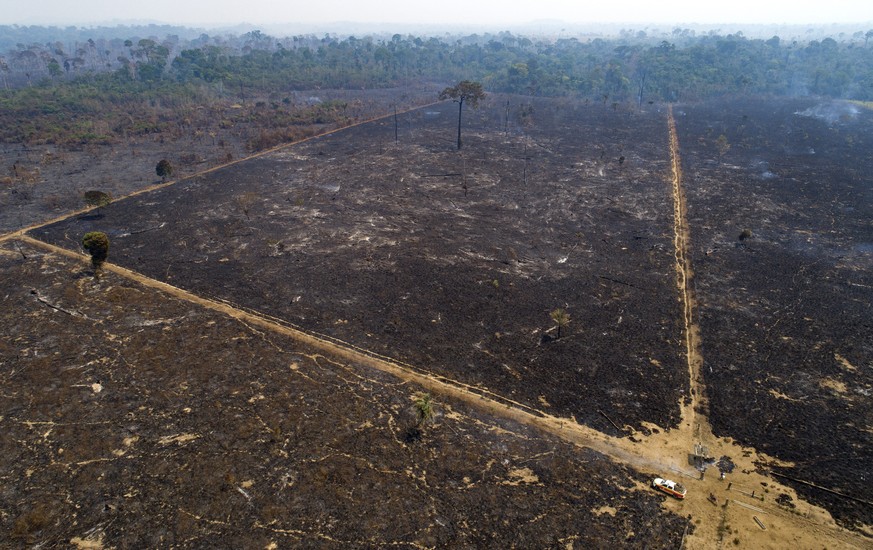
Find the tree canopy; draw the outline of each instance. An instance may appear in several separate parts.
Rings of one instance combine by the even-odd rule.
[[[102,267],[108,257],[110,242],[108,237],[104,232],[87,232],[83,237],[82,242],[82,246],[91,256],[91,261],[94,271],[95,277],[99,277],[102,271]]]
[[[562,329],[568,327],[571,320],[570,315],[567,311],[562,308],[558,308],[550,312],[550,317],[557,327],[557,338],[560,338]]]
[[[168,178],[172,176],[174,169],[171,163],[166,159],[162,159],[157,163],[156,168],[156,173],[164,182]]]
[[[110,193],[97,190],[89,190],[84,193],[84,200],[89,207],[95,208],[95,216],[102,216],[100,209],[112,202],[112,196]]]
[[[147,37],[122,35],[136,30],[118,27],[112,39],[106,29],[92,29],[93,36],[85,41],[83,31],[30,28],[31,40],[23,36],[24,28],[0,27],[0,35],[19,36],[0,56],[0,86],[10,90],[0,97],[0,111],[36,114],[98,110],[107,101],[136,94],[163,102],[190,98],[193,93],[226,94],[242,86],[264,92],[325,88],[398,87],[419,80],[449,82],[474,81],[490,91],[535,95],[571,95],[620,101],[631,99],[657,101],[693,100],[729,94],[807,95],[873,101],[873,31],[862,28],[851,34],[811,38],[788,37],[750,38],[742,34],[699,33],[682,28],[654,33],[624,31],[613,37],[591,39],[527,37],[506,32],[442,37],[409,35],[350,37],[299,35],[278,38],[256,31],[234,36],[181,33],[155,27]],[[82,131],[90,142],[101,136]]]
[[[459,151],[462,147],[461,132],[461,121],[464,102],[469,102],[474,108],[477,107],[480,100],[485,98],[485,93],[483,90],[481,83],[465,80],[460,82],[455,86],[445,88],[439,95],[439,100],[445,100],[450,98],[458,102],[459,106],[457,137],[457,147]]]
[[[439,95],[439,100],[451,99],[455,100],[462,104],[466,101],[474,108],[478,106],[479,101],[485,98],[485,93],[481,83],[465,80],[460,82],[455,86],[445,88]]]
[[[84,197],[85,201],[88,206],[99,208],[108,205],[112,201],[112,197],[110,193],[97,190],[89,190],[84,193]]]

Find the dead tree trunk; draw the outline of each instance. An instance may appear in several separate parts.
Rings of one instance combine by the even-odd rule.
[[[458,101],[459,105],[458,130],[457,135],[457,147],[459,151],[462,147],[461,134],[462,110],[464,100],[462,96]]]

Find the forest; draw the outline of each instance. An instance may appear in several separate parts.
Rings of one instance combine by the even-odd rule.
[[[111,29],[95,29],[90,39],[85,29],[54,29],[56,40],[50,39],[52,28],[0,27],[0,45],[14,40],[41,39],[26,46],[22,41],[0,56],[2,140],[7,143],[72,145],[105,144],[134,135],[156,133],[192,122],[191,105],[215,105],[218,100],[243,103],[255,97],[275,110],[293,105],[292,91],[327,89],[353,90],[409,87],[416,83],[440,84],[464,79],[480,81],[488,91],[535,96],[584,98],[609,104],[690,101],[737,95],[816,96],[862,100],[873,100],[873,30],[808,41],[747,38],[741,33],[722,35],[677,28],[666,36],[649,36],[643,31],[626,31],[615,37],[581,40],[576,38],[534,39],[506,32],[452,37],[386,36],[345,37],[304,35],[276,38],[256,30],[240,35],[211,35],[177,27],[114,28],[116,34],[153,32],[148,36],[112,37]],[[277,117],[255,113],[248,117],[268,119],[283,127],[296,123],[341,122],[346,105],[326,105]],[[249,140],[253,150],[285,138],[279,137]]]
[[[33,96],[80,96],[135,92],[189,94],[205,85],[211,90],[243,92],[247,88],[279,93],[287,89],[395,87],[413,80],[448,81],[463,79],[480,80],[488,90],[538,96],[570,95],[620,101],[631,99],[659,101],[697,100],[733,94],[811,95],[864,100],[873,99],[873,54],[869,43],[873,30],[808,41],[747,38],[740,32],[723,35],[712,32],[700,35],[679,27],[667,36],[649,36],[643,31],[627,31],[611,38],[531,38],[506,32],[453,36],[323,36],[305,35],[277,38],[256,30],[240,35],[210,36],[175,27],[117,28],[117,33],[140,31],[172,34],[112,38],[106,29],[94,33],[97,38],[83,39],[85,30],[60,32],[67,40],[49,39],[49,29],[6,27],[0,27],[0,35],[24,41],[26,36],[42,39],[27,45],[21,41],[0,56],[0,73],[4,90],[4,107],[13,107]],[[28,92],[12,92],[23,88],[37,88]]]

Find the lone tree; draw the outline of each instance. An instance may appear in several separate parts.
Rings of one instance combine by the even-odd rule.
[[[104,232],[87,232],[83,237],[82,244],[83,248],[91,255],[91,262],[94,269],[94,277],[99,278],[102,273],[103,266],[108,256],[110,242],[108,237]]]
[[[561,337],[561,332],[562,328],[566,328],[570,323],[571,319],[569,314],[563,308],[558,308],[550,312],[550,317],[556,325],[558,329],[556,340]]]
[[[243,212],[247,219],[250,219],[250,211],[252,206],[254,205],[258,198],[257,194],[253,192],[247,192],[235,198],[237,204]]]
[[[434,417],[433,402],[431,394],[422,392],[415,395],[415,398],[413,404],[417,417],[417,427],[420,427],[430,421]]]
[[[410,444],[421,439],[424,425],[432,420],[434,416],[433,400],[430,393],[420,392],[413,395],[413,403],[412,410],[415,415],[415,424],[408,427],[406,433],[406,441]]]
[[[156,168],[156,174],[163,179],[161,181],[165,181],[173,175],[174,169],[170,162],[166,159],[162,159],[157,163]]]
[[[462,113],[464,102],[467,101],[475,108],[477,108],[479,101],[485,97],[485,94],[480,83],[465,80],[460,82],[455,86],[444,89],[439,95],[439,99],[443,100],[451,98],[459,104],[458,130],[457,141],[458,150],[462,148],[461,133],[461,127]]]
[[[111,194],[102,191],[94,190],[89,190],[84,193],[84,199],[87,205],[91,207],[95,207],[97,215],[100,215],[100,208],[101,208],[109,204],[112,200]]]

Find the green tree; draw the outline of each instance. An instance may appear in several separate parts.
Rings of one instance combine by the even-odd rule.
[[[63,72],[59,63],[56,59],[52,59],[47,63],[47,68],[52,78],[53,79],[62,75]]]
[[[413,397],[413,403],[411,411],[414,415],[414,424],[409,425],[406,431],[406,442],[412,443],[421,439],[424,425],[432,420],[434,416],[434,405],[433,400],[430,394],[425,392],[418,392]]]
[[[571,319],[569,314],[562,308],[558,308],[550,312],[550,317],[557,327],[558,330],[557,335],[558,340],[561,336],[562,328],[566,328],[570,323]]]
[[[157,163],[156,168],[156,174],[163,179],[161,181],[165,181],[173,175],[174,169],[171,163],[166,159],[162,159]]]
[[[445,88],[439,95],[439,99],[443,100],[451,98],[459,104],[457,143],[458,150],[462,148],[461,131],[461,127],[463,106],[465,102],[469,102],[474,108],[477,108],[479,101],[485,98],[485,94],[480,83],[466,80],[460,82],[455,86]]]
[[[110,242],[108,237],[104,232],[87,232],[83,237],[82,244],[83,248],[91,255],[91,262],[94,269],[94,277],[99,278],[102,273],[103,266],[108,256]]]
[[[428,393],[420,392],[415,395],[413,405],[417,419],[416,427],[420,427],[433,419],[434,415],[433,403],[432,396]]]
[[[96,190],[89,190],[84,193],[84,199],[87,205],[93,208],[96,208],[96,213],[99,217],[101,208],[111,203],[112,197],[110,193]]]

